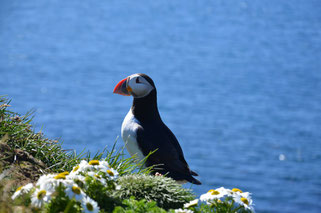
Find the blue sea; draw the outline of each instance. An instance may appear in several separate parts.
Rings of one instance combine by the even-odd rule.
[[[54,0],[0,0],[0,94],[12,99],[11,110],[24,114],[30,110],[36,110],[33,122],[37,131],[42,131],[47,137],[62,140],[64,149],[74,149],[78,152],[85,150],[95,153],[107,146],[111,147],[120,135],[121,122],[131,106],[132,98],[112,94],[114,86],[122,79],[133,73],[147,73],[154,81],[158,91],[158,105],[163,120],[174,133],[180,142],[190,167],[197,172],[203,185],[191,187],[199,195],[217,187],[236,188],[251,192],[257,212],[280,212],[284,213],[303,212],[316,213],[321,211],[321,0],[207,0],[201,1],[155,0],[151,1],[113,0],[70,1]],[[118,148],[123,145],[122,139],[118,138]]]

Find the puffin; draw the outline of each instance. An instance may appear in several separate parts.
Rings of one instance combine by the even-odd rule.
[[[198,176],[198,174],[190,169],[185,159],[181,146],[173,133],[164,123],[161,118],[158,110],[157,101],[157,91],[153,80],[146,74],[139,73],[137,74],[133,74],[122,80],[115,86],[113,93],[126,96],[133,96],[133,102],[131,107],[122,124],[121,131],[121,136],[130,155],[135,157],[139,160],[143,160],[147,155],[148,157],[144,165],[147,167],[153,166],[152,174],[157,175],[163,175],[171,178],[182,184],[189,182],[200,186],[201,182],[192,176]]]

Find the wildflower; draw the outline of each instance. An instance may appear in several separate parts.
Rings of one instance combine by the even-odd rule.
[[[117,178],[119,174],[120,173],[116,172],[118,171],[112,168],[110,168],[106,170],[107,174],[108,174],[109,178],[113,180]]]
[[[79,165],[78,165],[74,167],[72,171],[72,172],[76,172],[79,168]]]
[[[107,171],[110,167],[107,161],[99,161],[99,165],[95,165],[94,168],[95,169],[98,171],[106,172],[106,169]]]
[[[92,171],[91,171],[86,174],[92,177],[95,177],[96,173]]]
[[[211,190],[208,191],[208,193],[210,193],[212,195],[218,195],[221,193],[219,191],[211,189]]]
[[[243,197],[241,197],[241,201],[246,205],[249,205],[249,200],[248,202],[247,198]]]
[[[200,196],[200,200],[202,201],[206,201],[208,203],[209,201],[216,200],[223,198],[229,194],[230,192],[230,190],[223,188],[225,187],[221,187],[214,190],[214,189],[209,190],[207,193]]]
[[[114,176],[114,174],[111,170],[107,170],[107,172],[110,176]]]
[[[48,202],[51,198],[51,194],[46,191],[47,190],[41,189],[43,190],[37,189],[36,190],[33,194],[31,200],[31,204],[36,207],[39,208],[41,208],[42,207],[44,202]]]
[[[101,166],[99,161],[97,160],[92,160],[88,162],[90,163],[86,162],[88,161],[82,160],[79,165],[78,169],[76,169],[76,173],[91,171],[99,169]]]
[[[57,175],[48,174],[50,175],[45,175],[41,176],[37,182],[36,186],[39,186],[40,189],[43,189],[51,193],[53,193],[58,186],[62,185],[66,186],[73,183],[73,181],[69,179],[69,176],[67,180],[65,173],[61,173]]]
[[[66,187],[65,192],[66,194],[70,199],[75,198],[75,200],[79,201],[83,199],[85,195],[80,188],[81,187],[79,187],[75,184],[71,185],[70,185]]]
[[[174,209],[176,210],[173,212],[178,213],[193,213],[193,211],[192,210],[184,209],[180,209],[182,208],[178,209]]]
[[[193,200],[188,203],[184,204],[184,208],[188,208],[193,207],[198,205],[198,201],[200,200],[196,199],[194,200]]]
[[[81,172],[85,172],[91,170],[92,166],[88,164],[88,162],[84,160],[82,160],[78,166],[75,166],[77,167],[73,169],[73,172],[77,173],[77,174]]]
[[[78,186],[80,181],[82,185],[83,184],[85,183],[85,177],[82,175],[77,174],[75,173],[71,173],[71,174],[67,176],[67,180],[69,180],[73,181],[73,182],[78,184]]]
[[[66,171],[61,173],[60,174],[67,176],[65,175],[69,175],[69,173],[70,172]]]
[[[89,165],[99,165],[99,161],[97,160],[91,160],[90,162],[89,160]]]
[[[239,193],[233,197],[234,201],[241,206],[243,206],[245,209],[250,211],[251,212],[255,212],[254,209],[253,205],[253,201],[252,200],[249,192],[245,192],[243,193]]]
[[[107,161],[100,161],[100,165],[104,166],[102,167],[110,168],[110,167]]]
[[[70,174],[68,173],[70,172],[63,172],[58,174],[53,178],[56,179],[66,179],[66,175]]]
[[[33,188],[33,184],[31,183],[28,184],[24,186],[19,187],[16,191],[12,196],[11,199],[12,197],[12,201],[13,200],[17,197],[23,194],[23,193],[27,193]]]
[[[102,177],[102,176],[96,173],[92,172],[88,172],[88,174],[94,178],[94,179],[100,181],[98,182],[102,182],[100,183],[104,185],[106,184],[106,180],[103,178]]]
[[[92,160],[88,162],[84,160],[82,160],[79,165],[75,166],[72,171],[71,173],[74,174],[78,174],[82,172],[95,171],[101,171],[105,173],[107,172],[105,171],[109,169],[109,165],[107,161],[104,161]]]
[[[99,208],[97,202],[91,199],[91,198],[87,196],[83,198],[81,202],[82,204],[83,212],[88,213],[97,213],[99,212]]]
[[[53,182],[55,175],[50,174],[48,175],[42,175],[38,180],[36,184],[36,186],[38,186],[42,189],[44,189],[48,191],[53,191],[55,188],[54,184],[53,183]]]
[[[237,188],[233,188],[232,191],[236,193],[239,192],[239,193],[243,193],[243,191]]]

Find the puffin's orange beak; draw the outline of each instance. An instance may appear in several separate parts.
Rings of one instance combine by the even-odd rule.
[[[129,86],[127,89],[127,78],[126,78],[122,80],[115,86],[115,87],[113,91],[113,93],[114,93],[126,96],[130,96],[129,92],[130,88]]]

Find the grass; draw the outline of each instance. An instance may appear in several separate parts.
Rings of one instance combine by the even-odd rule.
[[[150,168],[143,168],[144,161],[136,162],[134,157],[126,158],[124,152],[124,148],[116,150],[116,143],[109,149],[106,147],[100,152],[93,154],[85,152],[78,154],[74,151],[67,151],[62,148],[62,143],[56,140],[47,139],[42,132],[35,132],[31,124],[34,114],[30,112],[25,115],[21,115],[10,110],[10,101],[3,96],[0,96],[0,212],[10,212],[14,210],[10,208],[13,204],[10,197],[17,187],[30,182],[35,182],[42,174],[69,171],[82,160],[86,160],[95,159],[99,160],[104,159],[108,161],[110,165],[118,170],[121,175],[136,173],[148,173]]]
[[[0,137],[1,143],[6,144],[13,150],[20,150],[24,151],[28,153],[35,158],[39,160],[45,164],[45,168],[44,172],[58,172],[71,169],[74,165],[78,163],[82,156],[82,154],[77,155],[75,152],[68,152],[62,149],[62,144],[55,140],[51,140],[44,137],[43,133],[39,132],[37,133],[32,129],[31,122],[33,117],[31,112],[27,113],[26,115],[22,116],[9,110],[10,105],[10,101],[9,101],[3,97],[0,97]]]
[[[86,160],[97,159],[97,160],[106,159],[112,167],[117,168],[120,174],[139,173],[148,173],[151,168],[143,168],[144,161],[136,162],[134,157],[126,158],[124,152],[124,147],[116,151],[116,141],[110,149],[106,147],[101,151],[93,155],[88,152],[82,152],[78,154],[74,151],[67,151],[62,148],[62,143],[56,140],[52,140],[45,137],[42,132],[34,132],[31,124],[33,117],[33,113],[30,112],[23,116],[9,110],[10,102],[4,97],[0,95],[0,143],[8,145],[13,153],[16,150],[20,150],[30,154],[32,156],[44,164],[44,168],[43,173],[69,171],[82,160]],[[13,163],[18,160],[16,155],[12,161]],[[5,169],[10,165],[5,165],[0,171]],[[3,156],[5,158],[11,156]]]
[[[3,96],[0,96],[0,213],[5,212],[15,212],[18,208],[22,208],[21,212],[31,212],[32,209],[22,206],[18,206],[11,200],[11,196],[18,187],[31,182],[34,183],[43,174],[69,171],[82,160],[104,160],[108,161],[109,165],[117,170],[120,176],[125,177],[120,180],[124,186],[114,197],[121,200],[131,198],[131,194],[136,195],[138,200],[143,199],[149,202],[156,201],[158,206],[167,209],[174,206],[170,205],[180,206],[194,197],[190,191],[183,188],[172,180],[164,177],[156,177],[147,175],[152,168],[145,168],[143,165],[148,156],[144,160],[137,162],[134,156],[129,158],[124,155],[124,147],[116,150],[116,141],[110,149],[106,147],[101,151],[94,154],[82,151],[79,155],[74,151],[67,151],[62,148],[62,143],[57,140],[53,140],[46,138],[42,132],[35,132],[31,124],[33,117],[33,112],[30,112],[25,115],[21,115],[10,110],[10,101]],[[133,205],[142,205],[146,201],[139,202],[133,201]],[[161,195],[161,192],[169,194],[168,198]],[[139,174],[143,176],[132,176]],[[146,203],[146,207],[151,204]]]

